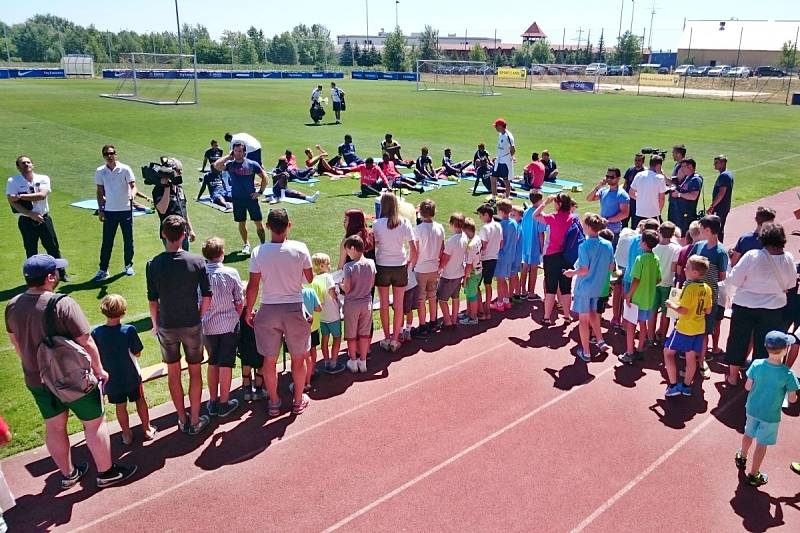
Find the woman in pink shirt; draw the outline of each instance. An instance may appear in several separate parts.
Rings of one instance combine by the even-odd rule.
[[[534,212],[534,218],[538,221],[547,225],[549,229],[549,237],[543,260],[545,290],[544,313],[543,325],[547,326],[552,325],[551,316],[557,293],[564,315],[564,319],[568,324],[571,320],[570,314],[571,300],[571,279],[562,274],[566,269],[570,269],[574,265],[568,265],[562,255],[566,234],[573,221],[574,217],[571,212],[573,202],[570,196],[564,192],[549,197]],[[556,212],[551,214],[544,214],[545,207],[550,203],[554,203],[556,207]]]
[[[366,159],[364,164],[359,165],[351,169],[351,172],[360,172],[361,196],[367,196],[380,195],[383,189],[390,189],[387,179],[382,170],[374,164],[374,161],[371,157]]]

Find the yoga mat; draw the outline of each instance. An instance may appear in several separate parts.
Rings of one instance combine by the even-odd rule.
[[[209,196],[204,196],[199,199],[195,201],[200,204],[222,212],[227,213],[232,212],[232,208],[226,208],[220,205],[213,202]]]
[[[96,199],[90,199],[71,203],[70,206],[82,209],[85,209],[94,211],[98,211],[98,204]],[[133,216],[136,217],[154,213],[155,211],[151,209],[147,210],[136,208],[134,208],[133,212]]]

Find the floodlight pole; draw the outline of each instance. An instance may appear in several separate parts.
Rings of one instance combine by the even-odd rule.
[[[399,17],[398,12],[399,0],[395,0],[395,4],[396,26],[394,27],[399,28]]]
[[[635,8],[635,0],[631,0],[632,2],[632,8],[630,26],[629,33],[633,34],[632,33],[632,27],[634,18]]]
[[[621,36],[622,21],[623,19],[624,4],[625,0],[621,0],[621,4],[619,21],[618,36],[618,41]]]

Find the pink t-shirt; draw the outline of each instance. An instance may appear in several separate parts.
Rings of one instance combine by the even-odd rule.
[[[361,184],[370,186],[375,184],[380,179],[385,180],[385,176],[382,170],[376,165],[374,165],[370,168],[367,167],[365,163],[356,167],[352,170],[360,173],[361,176],[360,181]]]
[[[540,188],[544,182],[545,170],[544,164],[540,161],[533,161],[524,168],[532,176],[531,180],[531,184],[532,188]]]
[[[380,169],[381,168],[383,172],[386,177],[394,179],[400,177],[401,175],[397,170],[394,162],[392,161],[384,162],[386,161],[381,161],[377,163]]]
[[[550,255],[562,252],[564,245],[564,240],[568,229],[572,222],[573,216],[569,211],[565,212],[560,211],[553,214],[549,214],[543,215],[544,222],[549,226],[549,240],[545,255]]]

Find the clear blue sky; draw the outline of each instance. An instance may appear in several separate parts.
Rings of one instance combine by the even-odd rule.
[[[636,34],[649,29],[654,0],[582,0],[565,0],[549,2],[534,2],[530,0],[504,0],[500,2],[468,2],[456,0],[401,0],[398,7],[400,27],[407,33],[421,30],[426,22],[439,29],[442,35],[453,33],[493,37],[495,30],[502,42],[521,42],[520,35],[534,19],[553,42],[560,42],[566,30],[566,43],[576,43],[580,31],[584,43],[589,29],[595,45],[601,29],[605,29],[606,41],[613,42],[618,32],[621,4],[624,9],[622,17],[623,31],[631,26],[631,12],[634,5],[633,29]],[[324,23],[333,34],[365,34],[367,19],[364,8],[369,5],[369,32],[374,33],[381,29],[392,30],[395,22],[395,0],[341,0],[309,2],[263,0],[179,0],[181,22],[205,25],[216,39],[224,29],[244,31],[251,25],[262,28],[268,36],[289,29],[299,23]],[[49,13],[68,18],[81,25],[111,30],[130,29],[138,32],[175,29],[174,0],[76,1],[30,0],[5,3],[0,13],[0,20],[10,24],[18,23],[35,14]],[[653,49],[676,49],[684,19],[800,19],[797,0],[762,0],[744,3],[727,0],[656,0],[652,40]]]

